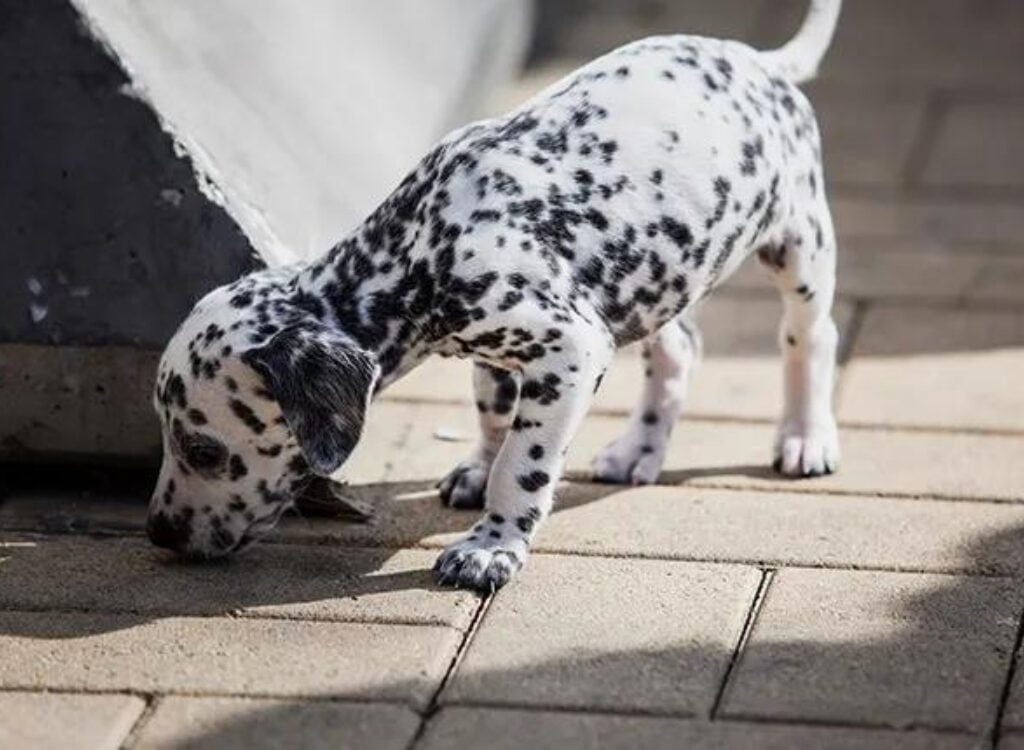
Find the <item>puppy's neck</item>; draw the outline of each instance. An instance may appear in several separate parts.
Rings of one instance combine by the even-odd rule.
[[[377,390],[385,388],[437,350],[438,336],[434,335],[431,320],[435,290],[428,263],[413,261],[415,240],[410,231],[410,243],[401,242],[406,233],[405,227],[389,224],[390,242],[381,242],[380,225],[387,220],[379,215],[388,208],[386,203],[350,236],[338,244],[321,260],[303,269],[298,275],[297,287],[323,302],[324,319],[374,356],[381,369]]]
[[[298,285],[322,300],[331,322],[376,357],[381,369],[378,391],[405,374],[432,353],[447,353],[446,316],[441,310],[447,290],[443,288],[453,258],[461,227],[445,222],[443,209],[450,201],[445,185],[452,175],[440,167],[450,143],[443,143],[430,152],[396,189],[360,226],[319,260],[300,273]]]

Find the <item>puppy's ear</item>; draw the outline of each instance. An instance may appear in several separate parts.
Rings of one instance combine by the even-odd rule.
[[[326,476],[338,469],[354,449],[360,437],[379,369],[372,357],[349,340],[317,323],[290,326],[275,334],[268,342],[241,355],[242,360],[262,376],[268,389],[277,401],[286,421],[296,438],[311,469],[317,474]]]

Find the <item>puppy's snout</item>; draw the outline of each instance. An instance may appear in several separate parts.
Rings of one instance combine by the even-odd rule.
[[[176,551],[182,551],[188,543],[191,532],[189,524],[183,519],[172,519],[166,513],[158,512],[149,517],[146,530],[150,540],[157,546]]]

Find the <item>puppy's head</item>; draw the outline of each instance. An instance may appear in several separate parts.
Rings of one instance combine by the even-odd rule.
[[[287,286],[261,283],[260,274],[210,293],[199,302],[168,344],[160,362],[153,402],[161,423],[164,455],[159,478],[150,504],[147,531],[152,542],[190,557],[219,557],[240,549],[268,532],[313,475],[327,476],[337,470],[356,446],[379,369],[370,355],[347,337],[325,325],[303,296],[290,294]]]

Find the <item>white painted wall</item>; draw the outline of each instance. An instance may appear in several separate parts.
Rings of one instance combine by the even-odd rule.
[[[74,0],[94,34],[113,50],[132,77],[136,94],[147,98],[211,184],[209,188],[237,220],[266,260],[273,264],[319,255],[378,204],[442,133],[487,111],[489,99],[515,71],[529,38],[530,0],[87,0]]]

